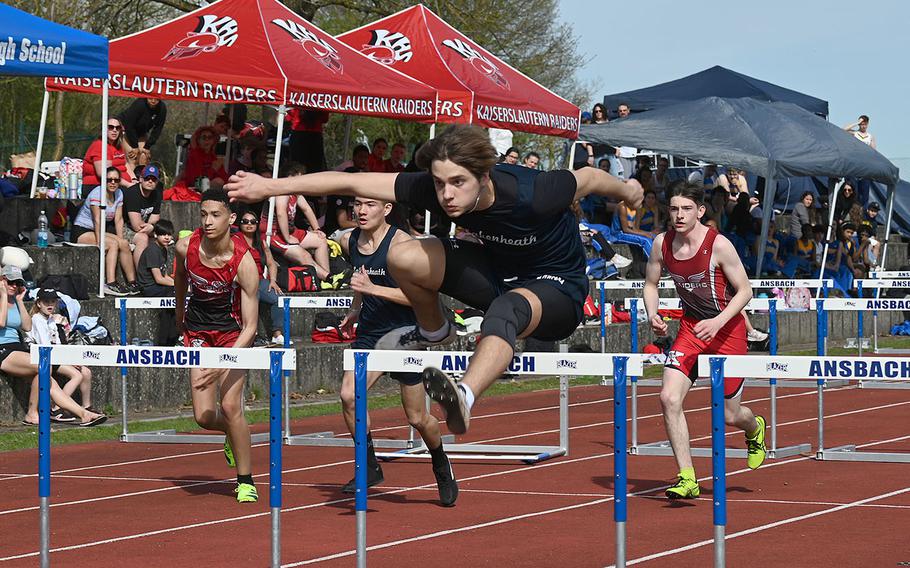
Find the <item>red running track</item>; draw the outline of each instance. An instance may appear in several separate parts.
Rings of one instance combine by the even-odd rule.
[[[370,567],[459,566],[604,567],[614,562],[612,410],[611,387],[579,387],[570,389],[570,455],[538,464],[454,462],[461,492],[456,508],[440,508],[428,461],[401,460],[384,464],[386,482],[370,492],[367,541]],[[143,445],[112,442],[56,447],[52,451],[51,563],[69,568],[107,566],[267,566],[269,562],[268,446],[254,447],[254,472],[263,497],[257,505],[238,505],[232,496],[232,471],[225,467],[219,447],[187,445]],[[906,529],[910,524],[910,464],[820,462],[805,456],[769,461],[758,471],[749,471],[742,460],[728,460],[727,565],[732,567],[805,566],[895,566],[910,559]],[[352,449],[284,447],[283,563],[288,566],[350,566],[354,564],[355,524],[352,498],[338,490],[353,474]],[[713,558],[710,459],[695,459],[704,492],[697,502],[670,503],[661,495],[676,471],[671,458],[629,456],[630,490],[627,557],[629,565],[688,567],[710,567]],[[907,416],[910,402],[900,391],[862,390],[850,387],[826,391],[826,446],[853,443],[884,451],[910,450]],[[0,568],[37,565],[38,542],[37,451],[4,453],[0,465]],[[483,399],[475,408],[469,440],[555,445],[558,435],[556,391]],[[816,399],[813,389],[779,389],[779,446],[816,442]],[[689,395],[687,416],[695,445],[709,445],[708,390],[696,389]],[[655,389],[641,389],[639,441],[665,439]],[[374,436],[407,437],[401,410],[373,412]],[[293,432],[343,429],[340,416],[294,422]],[[767,388],[746,388],[745,403],[760,413],[768,413]],[[741,433],[729,432],[728,446],[741,446]]]

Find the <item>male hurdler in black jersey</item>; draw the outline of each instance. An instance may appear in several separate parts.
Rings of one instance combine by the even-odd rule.
[[[322,195],[339,194],[406,203],[469,229],[481,239],[482,245],[427,238],[405,242],[391,250],[388,260],[390,271],[413,308],[418,324],[391,331],[377,343],[377,348],[416,349],[453,342],[456,334],[442,313],[438,297],[441,292],[485,312],[480,340],[460,385],[433,367],[423,370],[426,391],[445,408],[449,430],[459,434],[467,431],[473,400],[501,376],[512,359],[516,338],[533,337],[550,341],[567,338],[582,320],[587,287],[584,252],[570,207],[573,202],[595,193],[638,208],[644,191],[635,179],[624,182],[596,168],[542,172],[518,166],[496,165],[497,155],[484,130],[475,126],[452,126],[422,147],[415,160],[425,173],[320,173],[284,179],[267,179],[241,171],[225,186],[232,198],[250,202],[285,194]]]

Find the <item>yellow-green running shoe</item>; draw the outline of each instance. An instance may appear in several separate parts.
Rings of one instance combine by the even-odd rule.
[[[679,476],[676,483],[665,491],[665,495],[670,499],[694,499],[700,496],[700,488],[696,480],[681,476]]]
[[[258,501],[258,493],[256,487],[253,485],[245,483],[238,483],[237,487],[235,488],[236,498],[239,503],[254,503]]]
[[[223,447],[224,452],[224,456],[229,467],[233,468],[236,467],[236,463],[235,459],[230,442],[228,437],[226,435]]]
[[[764,418],[756,414],[755,418],[758,425],[758,429],[753,438],[746,434],[747,457],[748,467],[753,470],[759,468],[765,459],[767,452],[765,441],[765,435],[766,423]]]

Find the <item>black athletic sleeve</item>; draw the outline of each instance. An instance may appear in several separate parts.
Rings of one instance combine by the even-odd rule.
[[[395,181],[395,198],[398,203],[408,205],[414,208],[428,210],[434,214],[444,214],[436,196],[435,185],[431,174],[424,172],[404,172],[398,174]]]
[[[152,212],[152,216],[156,214],[160,215],[161,207],[163,199],[163,190],[160,188],[156,188],[152,195],[154,200],[154,204]]]
[[[537,176],[534,182],[534,193],[532,201],[532,211],[537,215],[544,218],[560,214],[571,206],[577,189],[577,182],[575,176],[568,170],[555,170],[547,172],[543,172]]]
[[[127,215],[130,212],[135,212],[139,213],[141,209],[138,184],[128,187],[123,193],[123,210],[124,220],[129,227],[129,223]]]

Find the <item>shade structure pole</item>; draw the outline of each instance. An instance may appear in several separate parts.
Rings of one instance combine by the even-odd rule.
[[[885,242],[883,244],[880,263],[881,269],[885,271],[885,264],[887,251],[891,233],[891,227],[893,212],[894,201],[896,190],[896,184],[894,183],[889,184],[887,189],[886,214],[886,225],[884,238]]]
[[[766,176],[765,181],[765,190],[762,214],[762,225],[760,239],[760,246],[757,252],[755,278],[760,278],[764,254],[768,239],[768,230],[776,196],[776,182],[774,176],[773,161],[772,166]]]
[[[40,122],[37,144],[35,155],[35,160],[32,177],[30,193],[30,199],[35,197],[38,178],[41,162],[43,145],[45,133],[47,116],[49,104],[49,92],[45,86],[45,91],[42,106],[42,112]]]
[[[818,276],[819,280],[823,279],[824,271],[828,253],[832,227],[833,227],[835,210],[837,198],[846,179],[841,179],[835,186],[833,191],[834,195],[829,200],[829,217],[825,235],[825,241],[823,249],[823,253],[820,264],[820,271]],[[821,297],[822,286],[820,286],[816,292],[816,299]]]
[[[344,162],[344,158],[347,154],[351,139],[352,125],[353,119],[352,115],[345,115],[345,121],[343,141],[342,160]]]
[[[101,203],[100,206],[100,217],[99,221],[101,225],[99,232],[99,291],[98,296],[103,299],[106,276],[105,269],[105,246],[107,195],[107,184],[106,179],[108,163],[108,142],[107,135],[108,113],[109,85],[109,79],[104,80],[102,92],[102,115],[101,144],[101,156],[102,170],[99,176],[99,180],[101,185],[100,192]]]
[[[282,142],[285,118],[289,108],[282,104],[278,109],[276,145],[272,170],[272,178],[277,179],[278,177],[282,146]],[[266,246],[269,246],[272,234],[274,216],[275,196],[269,198],[269,204],[266,233]]]
[[[431,219],[431,214],[429,210],[425,210],[424,231],[424,235],[430,235]],[[435,138],[436,124],[432,123],[430,126],[429,139],[431,140]]]

